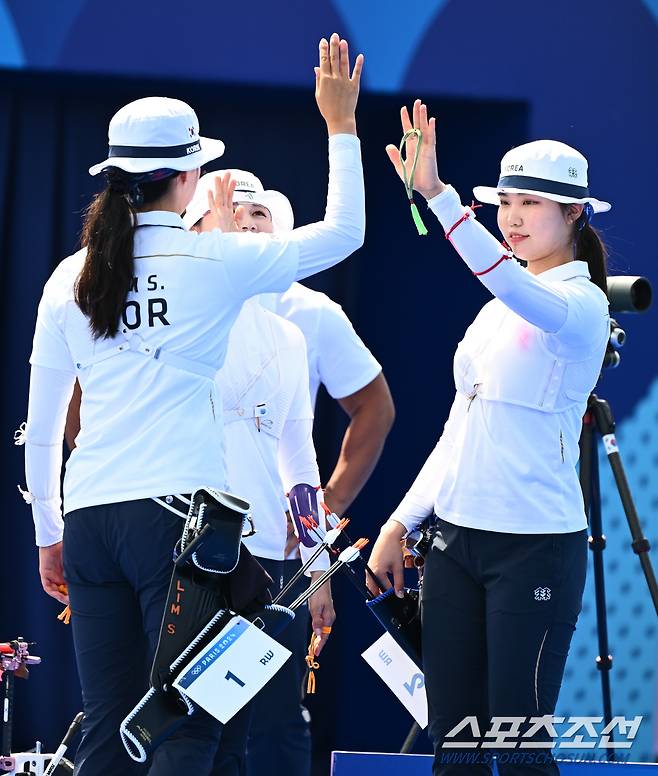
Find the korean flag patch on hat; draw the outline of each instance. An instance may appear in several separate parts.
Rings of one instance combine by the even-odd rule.
[[[473,190],[474,195],[479,201],[490,204],[500,205],[499,194],[505,193],[512,194],[519,193],[534,194],[564,204],[590,204],[594,213],[608,211],[611,207],[610,203],[596,199],[590,195],[588,184],[588,166],[586,158],[575,149],[561,142],[552,140],[538,140],[513,148],[505,154],[501,162],[500,178],[496,187],[477,186]]]
[[[165,168],[180,171],[188,171],[199,168],[222,155],[225,147],[223,141],[199,136],[199,123],[195,111],[182,100],[160,97],[147,97],[131,102],[120,109],[111,119],[109,127],[109,150],[107,159],[89,169],[90,175],[96,175],[110,167],[117,167],[129,173],[141,174]]]

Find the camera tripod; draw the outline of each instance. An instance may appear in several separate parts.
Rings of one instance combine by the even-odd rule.
[[[595,659],[601,678],[604,718],[607,725],[612,719],[610,684],[610,672],[613,660],[609,652],[606,607],[603,557],[606,541],[602,527],[600,482],[597,449],[597,435],[601,435],[632,537],[632,549],[639,557],[655,610],[658,616],[658,588],[649,553],[650,544],[643,534],[621,459],[615,436],[615,422],[609,403],[593,393],[589,396],[580,439],[580,481],[590,530],[589,547],[593,554],[593,564],[599,656]],[[608,760],[614,760],[614,750],[608,750]]]

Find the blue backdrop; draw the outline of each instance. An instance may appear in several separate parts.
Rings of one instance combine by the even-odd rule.
[[[318,39],[336,29],[367,57],[359,120],[367,179],[368,231],[366,245],[358,255],[314,282],[340,300],[385,368],[397,404],[398,419],[378,470],[352,511],[362,533],[371,536],[402,495],[431,446],[450,406],[451,352],[486,295],[433,229],[429,239],[417,239],[400,187],[387,168],[383,145],[398,140],[397,109],[404,96],[425,96],[439,121],[441,171],[469,199],[472,185],[496,182],[500,155],[515,143],[551,136],[579,147],[590,159],[592,191],[615,207],[598,221],[611,249],[611,272],[644,274],[655,281],[655,240],[651,229],[654,179],[657,168],[658,4],[655,0],[554,0],[550,3],[414,0],[405,2],[353,0],[248,4],[198,3],[191,8],[166,0],[156,4],[78,0],[55,4],[46,0],[0,0],[0,136],[1,344],[8,369],[1,389],[0,431],[10,457],[1,477],[4,508],[1,639],[21,633],[38,641],[47,661],[18,692],[23,709],[18,730],[22,747],[38,734],[52,747],[79,704],[68,631],[52,620],[58,607],[39,592],[29,515],[16,493],[23,456],[11,448],[11,433],[25,415],[31,331],[40,291],[54,263],[73,250],[83,208],[95,186],[85,168],[104,157],[107,120],[128,99],[153,93],[182,97],[197,106],[203,132],[226,140],[226,164],[255,170],[267,185],[290,194],[299,224],[321,216],[327,153],[310,89]],[[410,720],[357,656],[378,634],[377,626],[363,617],[359,601],[338,583],[339,624],[319,675],[320,695],[313,705],[317,749],[398,749]],[[612,681],[616,713],[651,715],[655,702],[656,625],[610,477],[604,477],[612,650],[618,655]],[[600,392],[611,400],[618,420],[631,483],[648,538],[658,541],[653,515],[658,505],[658,389],[655,353],[656,309],[643,316],[619,316],[630,337],[619,370],[605,376]],[[600,709],[592,605],[587,599],[560,703],[572,714]],[[335,456],[343,421],[334,405],[321,396],[317,442],[325,473]],[[636,758],[650,759],[654,751],[650,719],[641,728]],[[371,700],[368,708],[354,700],[355,685]],[[491,225],[493,212],[477,214]]]

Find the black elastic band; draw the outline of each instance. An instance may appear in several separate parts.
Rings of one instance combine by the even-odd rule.
[[[116,157],[137,158],[183,158],[190,154],[201,150],[201,144],[199,139],[193,143],[166,147],[142,147],[110,145],[108,158]]]
[[[575,199],[583,199],[589,197],[589,188],[570,184],[561,183],[550,180],[520,175],[514,175],[501,177],[496,188],[517,188],[535,191],[539,194],[543,192],[568,197]]]

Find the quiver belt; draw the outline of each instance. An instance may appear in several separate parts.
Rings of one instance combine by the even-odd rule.
[[[193,702],[173,685],[181,670],[210,644],[237,612],[272,636],[276,635],[294,618],[294,614],[284,607],[272,605],[269,590],[272,580],[241,542],[243,527],[249,508],[248,503],[231,495],[209,489],[195,491],[181,539],[174,551],[174,566],[150,678],[151,688],[121,724],[120,731],[124,745],[133,759],[141,763],[195,711]]]
[[[404,598],[399,598],[394,594],[394,590],[391,588],[382,594],[366,603],[370,610],[392,637],[410,658],[422,669],[421,636],[421,625],[419,601],[420,595],[417,589],[404,588]]]

